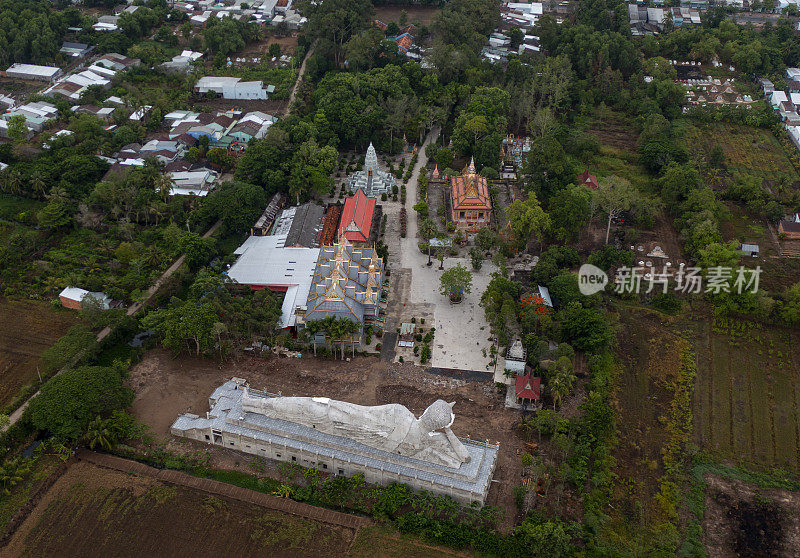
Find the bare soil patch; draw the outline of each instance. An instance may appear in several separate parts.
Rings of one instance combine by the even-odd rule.
[[[220,98],[209,99],[207,98],[197,99],[194,103],[194,107],[207,107],[213,111],[241,110],[246,112],[255,111],[260,111],[272,115],[278,116],[284,114],[288,106],[288,101],[284,100],[231,100]]]
[[[52,310],[45,302],[0,300],[0,406],[7,404],[18,392],[20,388],[37,377],[37,367],[40,362],[40,354],[68,331],[70,327],[78,322],[77,315],[73,312]]]
[[[55,483],[22,524],[2,554],[9,556],[33,555],[66,556],[233,556],[312,556],[344,554],[355,535],[352,530],[335,527],[235,500],[161,482],[155,479],[131,475],[98,467],[84,461],[74,465]]]
[[[419,23],[428,27],[433,21],[440,8],[425,6],[375,6],[375,18],[380,20],[387,24],[392,21],[398,22],[401,14],[404,10],[408,14],[407,23]]]
[[[602,144],[611,146],[618,149],[629,151],[635,151],[637,148],[638,134],[630,124],[622,120],[608,119],[604,119],[603,121],[594,123],[587,131],[596,137]]]
[[[267,37],[263,40],[246,46],[243,50],[237,53],[234,57],[261,57],[268,56],[268,51],[271,44],[276,43],[280,45],[282,55],[286,55],[293,56],[297,48],[297,33],[284,37],[279,37],[272,35]]]
[[[744,558],[769,557],[796,557],[800,552],[800,516],[796,515],[800,503],[800,494],[782,489],[762,489],[742,481],[709,474],[705,478],[707,485],[703,526],[705,550],[710,558],[736,556]]]

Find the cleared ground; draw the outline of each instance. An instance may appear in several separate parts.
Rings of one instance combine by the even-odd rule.
[[[78,320],[75,312],[54,310],[48,304],[41,302],[0,300],[0,406],[7,404],[18,393],[19,389],[37,377],[37,369],[41,353],[67,332]]]
[[[407,23],[417,23],[428,26],[432,23],[440,9],[435,7],[419,6],[375,6],[375,18],[380,20],[387,24],[392,21],[399,22],[400,15],[404,10],[407,14]]]
[[[686,341],[671,331],[673,318],[651,310],[635,307],[620,307],[620,323],[618,356],[621,367],[615,395],[619,442],[615,448],[616,467],[615,472],[620,478],[615,495],[618,500],[618,509],[627,514],[633,514],[637,503],[649,504],[658,490],[658,481],[663,472],[662,451],[667,439],[667,432],[661,417],[667,415],[674,394],[668,386],[679,374],[681,350],[687,345]],[[642,510],[646,518],[651,512],[658,513],[654,506],[644,505]]]
[[[726,172],[733,174],[738,173],[753,175],[769,181],[779,181],[784,176],[788,176],[790,183],[800,181],[800,177],[790,161],[784,148],[769,130],[727,123],[721,124],[698,124],[688,127],[686,135],[687,143],[694,159],[707,159],[713,147],[720,146],[724,151]]]
[[[345,553],[355,533],[351,530],[335,527],[235,500],[161,482],[155,479],[104,469],[85,462],[80,462],[71,466],[44,495],[15,533],[2,555],[11,556],[220,556],[331,556]]]
[[[753,557],[796,557],[800,548],[800,518],[796,512],[800,503],[800,494],[783,489],[762,489],[736,479],[731,479],[709,474],[704,477],[707,483],[703,527],[703,542],[709,558],[725,558],[730,556]]]

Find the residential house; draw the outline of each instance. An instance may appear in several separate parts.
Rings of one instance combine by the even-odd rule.
[[[29,131],[28,137],[34,133],[40,132],[53,120],[57,118],[58,110],[55,106],[49,103],[39,101],[17,106],[6,112],[0,115],[0,137],[5,137],[7,134],[7,123],[13,116],[20,115],[25,118],[27,127]]]
[[[138,59],[134,59],[117,53],[107,53],[94,61],[93,65],[97,65],[118,71],[124,71],[139,66],[142,62]]]
[[[742,243],[739,248],[740,252],[746,256],[755,257],[759,257],[759,247],[757,244],[747,243]]]
[[[774,91],[770,96],[770,102],[774,109],[779,109],[781,103],[788,101],[788,95],[783,91]]]
[[[192,195],[200,197],[206,196],[213,188],[218,177],[218,173],[209,169],[200,169],[194,170],[168,173],[174,185],[170,188],[170,195]]]
[[[82,58],[87,56],[94,48],[94,47],[86,44],[70,42],[65,41],[62,46],[59,52],[63,53],[71,57],[76,58]]]
[[[168,73],[185,73],[189,71],[192,63],[202,58],[203,54],[199,52],[195,52],[190,50],[183,50],[180,55],[176,55],[169,61],[165,62],[160,65],[161,69]]]
[[[266,100],[270,94],[274,92],[275,88],[272,84],[265,87],[262,81],[258,81],[242,82],[240,78],[230,77],[222,77],[206,76],[199,79],[194,88],[195,93],[201,94],[216,93],[226,99],[247,100]]]
[[[113,107],[106,107],[102,108],[92,105],[80,105],[72,107],[72,111],[77,114],[89,114],[95,116],[100,119],[107,122],[111,120],[113,113],[116,109]]]
[[[167,140],[153,139],[142,145],[139,150],[138,155],[143,158],[155,157],[161,162],[165,164],[172,162],[183,157],[186,147],[184,143],[176,140]]]
[[[579,184],[582,184],[592,190],[597,190],[599,187],[599,183],[596,175],[591,174],[588,169],[582,173],[578,175],[577,180]]]
[[[14,78],[26,80],[52,82],[62,74],[62,70],[57,67],[28,64],[14,63],[6,70],[6,76],[10,78]]]
[[[95,300],[101,309],[106,310],[110,308],[111,299],[102,292],[91,292],[84,289],[73,287],[67,287],[60,292],[59,297],[62,306],[68,308],[78,310],[82,310],[85,303],[91,300]]]

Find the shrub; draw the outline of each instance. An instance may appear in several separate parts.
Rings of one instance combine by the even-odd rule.
[[[26,419],[37,429],[51,432],[57,436],[73,440],[78,439],[91,421],[99,415],[106,416],[117,410],[127,407],[133,401],[133,391],[124,385],[121,371],[111,367],[85,366],[67,371],[47,382],[42,388],[39,395],[31,403],[25,414]]]
[[[424,344],[420,352],[420,361],[423,365],[424,364],[431,358],[431,349],[429,345],[428,344]]]

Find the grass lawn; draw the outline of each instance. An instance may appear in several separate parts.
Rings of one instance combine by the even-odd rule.
[[[37,201],[4,194],[0,196],[0,219],[12,221],[18,221],[21,214],[26,213],[30,216],[34,216],[37,211],[44,205],[44,202]]]

